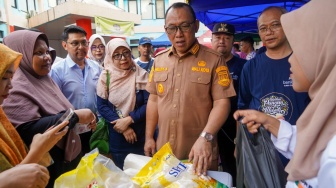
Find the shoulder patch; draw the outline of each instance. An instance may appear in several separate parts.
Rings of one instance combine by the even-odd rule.
[[[230,80],[229,71],[227,67],[225,66],[219,66],[216,70],[216,71],[218,78],[218,84],[225,87],[229,86],[230,82],[231,82]]]
[[[156,57],[160,55],[170,51],[171,47],[169,48],[168,48],[157,53],[155,56]]]

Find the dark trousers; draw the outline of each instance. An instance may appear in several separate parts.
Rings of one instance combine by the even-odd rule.
[[[220,155],[221,164],[223,171],[229,173],[232,177],[233,186],[237,185],[236,184],[236,160],[234,156],[234,153],[235,145],[233,141],[236,136],[236,122],[231,120],[231,124],[228,118],[228,121],[222,127],[219,131],[217,137],[218,137],[219,157]]]

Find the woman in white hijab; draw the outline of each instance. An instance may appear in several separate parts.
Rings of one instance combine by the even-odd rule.
[[[248,110],[244,111],[237,111],[234,115],[236,119],[240,116],[244,116],[243,123],[247,123],[250,128],[250,132],[256,132],[256,128],[263,124],[272,134],[273,141],[277,149],[286,156],[291,159],[285,170],[288,172],[288,182],[286,187],[336,187],[336,101],[335,94],[336,88],[336,49],[333,42],[336,41],[336,4],[334,0],[319,0],[317,1],[311,1],[299,9],[283,15],[281,19],[282,26],[289,42],[293,50],[293,54],[289,59],[291,66],[291,75],[294,90],[298,92],[304,92],[308,91],[311,101],[303,113],[298,120],[296,126],[292,126],[285,122],[260,113],[260,112]]]
[[[88,55],[89,59],[90,59],[96,62],[100,65],[103,65],[103,63],[105,56],[105,48],[106,44],[104,39],[101,35],[97,34],[94,34],[90,37],[89,42],[89,46]]]

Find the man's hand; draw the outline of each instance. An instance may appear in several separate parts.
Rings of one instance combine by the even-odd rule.
[[[199,137],[193,146],[189,154],[189,159],[190,163],[192,160],[194,170],[198,175],[202,175],[200,174],[206,175],[207,169],[210,168],[212,160],[212,143],[205,140],[205,138]]]
[[[130,126],[132,122],[132,118],[129,116],[127,117],[115,120],[110,123],[115,124],[113,128],[115,128],[113,129],[120,133],[123,133],[129,126],[129,124]]]
[[[133,129],[129,127],[121,134],[123,134],[127,142],[132,144],[137,141],[137,137]]]
[[[151,157],[155,154],[156,148],[156,144],[154,139],[152,138],[146,138],[144,149],[145,155]]]

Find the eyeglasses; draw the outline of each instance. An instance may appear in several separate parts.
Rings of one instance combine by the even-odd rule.
[[[166,27],[165,28],[166,32],[169,34],[174,34],[176,33],[178,29],[183,32],[185,32],[189,31],[192,25],[193,24],[196,22],[194,21],[191,23],[184,23],[178,26],[170,25]]]
[[[131,55],[130,51],[126,51],[121,54],[116,54],[112,56],[114,60],[121,60],[122,58],[122,56],[126,58],[130,57]]]
[[[96,45],[92,45],[91,47],[91,51],[95,51],[99,49],[100,50],[106,49],[104,48],[106,47],[102,44],[101,44],[97,46]]]
[[[84,47],[88,47],[89,43],[88,41],[80,41],[82,42],[76,41],[72,41],[74,42],[65,42],[71,44],[71,46],[75,47],[79,47],[81,45]]]
[[[273,24],[270,26],[269,27],[263,26],[259,28],[259,33],[262,34],[266,34],[268,30],[273,31],[271,32],[277,31],[282,27],[280,23],[276,23],[274,24]]]

